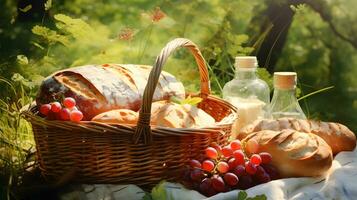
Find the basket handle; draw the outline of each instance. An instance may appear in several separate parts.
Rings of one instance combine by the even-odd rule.
[[[149,75],[148,81],[144,91],[142,104],[140,109],[138,122],[135,133],[133,137],[135,143],[139,142],[140,138],[143,138],[144,143],[150,143],[152,140],[151,129],[150,125],[151,111],[151,106],[154,92],[158,82],[159,77],[161,73],[163,65],[164,65],[171,53],[180,47],[188,48],[193,55],[195,59],[199,69],[200,75],[200,81],[201,89],[200,94],[202,98],[206,98],[210,93],[210,85],[208,71],[205,61],[201,53],[196,44],[189,40],[184,38],[176,38],[168,43],[161,51],[159,55],[156,59],[155,63]]]

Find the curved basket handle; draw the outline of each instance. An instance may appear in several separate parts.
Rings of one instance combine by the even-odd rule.
[[[163,65],[165,64],[168,58],[177,48],[182,47],[188,48],[190,50],[194,57],[198,66],[200,74],[201,91],[200,95],[204,98],[210,94],[210,85],[208,71],[205,61],[201,53],[198,48],[194,43],[187,39],[183,38],[177,38],[168,43],[161,51],[159,55],[156,59],[155,63],[150,73],[147,84],[144,91],[137,127],[133,138],[135,143],[138,143],[142,136],[144,143],[150,143],[152,140],[151,129],[150,125],[151,111],[151,106],[154,92],[158,82],[159,77],[161,73]]]

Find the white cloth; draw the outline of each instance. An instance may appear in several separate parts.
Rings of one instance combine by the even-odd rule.
[[[304,199],[319,200],[331,199],[340,200],[353,200],[357,199],[357,150],[350,152],[342,152],[337,155],[333,161],[333,165],[326,177],[312,178],[292,178],[276,180],[250,188],[246,191],[249,197],[257,195],[265,194],[268,200],[306,200]],[[133,185],[122,186],[114,185],[82,185],[82,188],[87,188],[87,192],[75,191],[62,196],[62,199],[73,199],[96,200],[103,199],[107,200],[136,199],[141,200],[145,194],[141,189]],[[164,183],[162,186],[165,192],[158,195],[153,195],[155,200],[237,200],[239,189],[225,193],[221,193],[208,198],[195,191],[186,189],[179,184],[173,183]],[[95,188],[89,192],[88,188]],[[303,170],[309,170],[308,168]]]

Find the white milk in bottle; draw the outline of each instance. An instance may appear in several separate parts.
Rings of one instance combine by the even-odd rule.
[[[236,137],[240,129],[246,125],[258,119],[268,117],[268,109],[270,97],[270,91],[268,85],[262,80],[257,77],[256,72],[257,66],[257,61],[256,57],[252,56],[240,56],[235,58],[235,70],[236,68],[235,78],[227,83],[225,85],[223,89],[223,98],[238,108],[238,117],[233,126],[232,131],[232,137]]]

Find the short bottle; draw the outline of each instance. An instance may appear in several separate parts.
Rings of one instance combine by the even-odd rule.
[[[297,74],[294,72],[274,72],[274,91],[272,100],[270,106],[269,112],[272,118],[275,119],[286,117],[301,119],[307,119],[303,111],[300,106],[296,97],[296,92]]]
[[[270,91],[268,86],[266,82],[258,78],[256,72],[258,64],[257,62],[257,58],[253,56],[241,56],[235,58],[235,70],[236,68],[235,78],[227,83],[225,85],[223,89],[223,98],[238,108],[238,117],[236,121],[233,126],[232,133],[232,137],[236,136],[241,128],[257,119],[264,118],[268,116],[268,107],[270,99]]]

